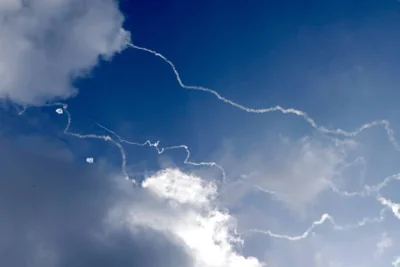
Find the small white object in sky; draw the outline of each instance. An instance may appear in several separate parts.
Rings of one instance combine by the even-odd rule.
[[[86,162],[92,164],[94,161],[95,160],[91,157],[87,157],[89,158],[86,158]]]
[[[56,113],[60,114],[59,115],[63,114],[63,109],[62,108],[58,108],[57,110],[56,108]]]

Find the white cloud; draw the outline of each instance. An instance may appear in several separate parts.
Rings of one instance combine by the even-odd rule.
[[[311,203],[319,194],[328,188],[329,184],[335,173],[335,168],[343,161],[343,155],[332,145],[327,146],[306,138],[295,145],[290,153],[286,158],[282,165],[278,168],[277,172],[273,173],[262,182],[265,187],[281,193],[278,197],[287,204],[293,207],[300,208]]]
[[[57,154],[64,154],[54,140],[42,136],[41,144],[50,141],[50,145],[45,148],[38,146],[33,154],[31,149],[25,150],[23,141],[0,137],[0,212],[0,252],[0,266],[18,267],[23,266],[41,267],[86,266],[108,267],[112,266],[125,267],[139,266],[160,267],[190,266],[190,258],[179,243],[173,242],[162,233],[155,231],[148,227],[143,227],[134,232],[125,227],[108,228],[105,220],[108,214],[108,210],[113,208],[117,203],[124,202],[130,203],[135,202],[142,206],[147,203],[147,199],[138,199],[144,190],[135,190],[130,183],[121,177],[117,177],[103,161],[94,165],[80,164],[67,160],[59,160]],[[38,141],[40,137],[28,138],[24,141]]]
[[[192,256],[194,267],[258,267],[263,265],[255,258],[242,256],[235,249],[235,245],[240,245],[241,241],[235,233],[235,221],[228,213],[217,208],[213,200],[217,195],[217,188],[212,182],[205,182],[201,178],[183,173],[177,169],[168,169],[157,173],[144,181],[142,187],[163,203],[169,203],[161,209],[156,209],[133,204],[128,207],[121,206],[113,210],[111,218],[114,223],[122,221],[129,224],[134,228],[138,226],[149,227],[159,231],[166,232],[173,237],[182,241]]]
[[[345,266],[341,263],[333,261],[326,260],[324,256],[321,252],[316,252],[314,258],[314,262],[316,267],[342,267]]]
[[[25,105],[39,105],[58,98],[67,98],[73,96],[78,91],[71,86],[72,79],[90,71],[98,62],[99,57],[108,58],[125,48],[130,34],[122,29],[123,17],[118,8],[116,1],[111,0],[3,0],[0,3],[0,41],[1,45],[0,54],[0,98],[8,97],[14,102]]]
[[[346,161],[346,151],[355,148],[355,143],[348,141],[328,140],[328,141],[310,137],[305,137],[298,140],[293,140],[283,139],[279,144],[275,143],[268,146],[250,150],[239,159],[237,159],[230,155],[231,159],[223,161],[222,165],[238,174],[241,174],[241,178],[235,189],[237,193],[233,197],[240,198],[247,194],[250,188],[253,190],[260,190],[270,195],[275,199],[281,201],[291,210],[301,213],[305,212],[308,206],[313,204],[316,198],[325,191],[330,189],[332,181],[339,172],[340,166]],[[228,199],[233,198],[229,192],[235,184],[230,184],[228,190]],[[236,203],[241,200],[235,199]]]
[[[395,258],[392,262],[392,266],[396,267],[400,266],[400,256],[396,257]]]
[[[377,243],[376,248],[375,257],[378,258],[382,256],[385,250],[393,246],[393,243],[391,239],[390,238],[387,233],[383,233],[381,236],[381,240]]]

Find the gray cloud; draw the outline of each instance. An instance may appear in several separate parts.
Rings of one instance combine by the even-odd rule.
[[[284,203],[287,208],[296,213],[304,215],[322,193],[330,189],[330,185],[334,177],[337,176],[341,166],[346,163],[346,152],[352,149],[356,146],[354,142],[346,141],[332,140],[315,136],[307,136],[297,140],[293,140],[289,138],[280,138],[277,142],[252,148],[242,153],[239,157],[230,151],[226,152],[220,161],[222,165],[228,169],[233,177],[238,177],[238,179],[225,186],[224,191],[228,198],[227,199],[229,205],[237,205],[247,195],[253,191],[262,191],[274,199]],[[233,190],[237,193],[232,197],[230,193]],[[272,158],[268,155],[275,155]]]
[[[45,102],[60,98],[64,99],[73,96],[78,91],[71,85],[72,79],[83,75],[92,69],[98,62],[99,57],[108,59],[124,48],[130,35],[122,29],[123,17],[118,8],[116,1],[112,0],[9,0],[0,2],[0,41],[1,45],[0,56],[0,98],[8,97],[14,102],[25,105],[40,105]]]
[[[1,139],[0,144],[0,246],[0,265],[12,267],[31,266],[49,267],[110,266],[189,266],[189,259],[184,248],[178,245],[169,237],[145,227],[136,227],[134,231],[121,225],[111,227],[107,220],[108,212],[118,203],[144,203],[146,196],[131,187],[129,182],[110,174],[107,168],[94,165],[78,165],[69,160],[54,159],[51,153],[33,153],[22,149],[11,140]]]

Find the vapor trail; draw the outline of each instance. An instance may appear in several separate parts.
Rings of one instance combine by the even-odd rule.
[[[154,147],[159,155],[164,153],[165,151],[169,150],[180,149],[184,149],[186,153],[186,156],[183,162],[185,164],[191,165],[194,166],[205,166],[214,167],[218,168],[221,172],[222,176],[222,182],[226,182],[226,174],[224,168],[220,165],[214,162],[196,162],[190,161],[191,152],[190,151],[187,145],[181,145],[171,146],[160,148],[159,147],[159,141],[157,141],[153,143],[149,140],[148,140],[143,143],[134,142],[126,140],[120,137],[118,134],[104,126],[98,123],[96,123],[99,127],[110,133],[116,137],[120,143],[125,143],[131,145],[141,146],[141,147],[145,146]]]
[[[363,190],[351,192],[345,191],[338,189],[332,182],[330,185],[331,189],[336,193],[343,196],[350,197],[356,197],[354,196],[363,197],[370,196],[374,194],[379,196],[380,191],[391,183],[391,182],[400,180],[400,173],[396,173],[386,177],[379,183],[375,185],[365,185]]]
[[[69,131],[72,121],[72,117],[70,113],[66,104],[60,103],[56,103],[54,104],[50,104],[45,106],[59,106],[63,107],[61,108],[56,109],[56,113],[60,115],[64,114],[64,112],[67,116],[67,122],[63,132],[66,136],[67,135],[81,139],[97,139],[112,143],[114,145],[119,149],[121,156],[121,170],[125,177],[125,179],[131,180],[134,184],[135,183],[137,182],[135,180],[130,178],[128,173],[126,169],[126,165],[127,159],[125,151],[121,144],[117,142],[111,137],[107,135],[84,134],[75,133]]]
[[[125,143],[130,145],[154,147],[159,155],[167,150],[178,149],[184,149],[187,154],[184,163],[196,166],[205,166],[216,167],[220,169],[222,173],[225,182],[225,172],[223,167],[214,162],[200,162],[198,163],[190,161],[190,149],[185,145],[171,146],[163,148],[159,148],[159,141],[153,142],[148,140],[143,143],[134,142],[123,139],[117,133],[98,123],[97,125],[117,138],[118,141],[114,140],[111,136],[107,135],[85,134],[70,132],[70,128],[72,123],[72,117],[66,104],[58,103],[46,105],[49,106],[62,106],[55,111],[60,115],[65,114],[67,115],[67,122],[65,127],[63,133],[70,136],[82,139],[97,139],[110,142],[118,148],[120,152],[122,161],[121,166],[121,170],[126,179],[130,179],[133,183],[137,183],[135,180],[130,178],[126,169],[127,157],[124,149],[121,143]],[[279,239],[285,239],[291,241],[299,241],[308,237],[316,227],[323,224],[328,221],[333,225],[334,230],[344,230],[361,227],[369,224],[382,222],[385,218],[385,212],[390,208],[396,217],[396,218],[400,219],[400,205],[382,197],[378,197],[377,200],[386,207],[380,211],[380,216],[375,218],[364,218],[356,223],[354,224],[341,225],[337,224],[332,216],[326,213],[322,215],[319,220],[312,222],[311,226],[300,235],[293,236],[275,233],[269,230],[251,229],[241,234],[252,233],[258,233]],[[400,174],[395,174],[385,178],[381,183],[375,186],[370,186],[367,192],[375,191],[379,194],[379,190],[392,181],[400,179]],[[347,195],[365,195],[366,193],[359,192],[351,193],[340,191],[337,188],[336,192]],[[270,194],[278,194],[280,193],[264,189],[256,185],[252,185],[260,190]]]
[[[386,206],[391,209],[395,217],[400,220],[400,204],[392,202],[392,201],[381,196],[380,195],[377,199],[382,205]]]
[[[389,140],[392,144],[396,150],[400,152],[400,146],[394,136],[394,131],[391,129],[390,124],[387,120],[378,120],[367,123],[363,125],[357,129],[349,132],[339,128],[337,129],[329,129],[323,126],[319,126],[314,119],[309,116],[306,112],[292,108],[284,108],[278,105],[272,107],[259,109],[251,108],[244,106],[224,97],[214,90],[206,87],[194,85],[187,85],[183,83],[179,73],[173,62],[163,55],[153,50],[143,47],[138,46],[131,43],[127,45],[133,48],[150,53],[160,58],[168,64],[169,64],[173,71],[175,75],[176,79],[178,83],[182,88],[190,90],[203,91],[209,93],[213,95],[221,101],[232,106],[249,113],[256,113],[260,114],[274,112],[280,112],[284,114],[293,114],[301,117],[307,122],[315,129],[321,132],[326,134],[341,135],[347,137],[354,137],[363,131],[370,128],[377,126],[383,126],[387,134]]]
[[[261,114],[273,112],[280,112],[284,114],[293,114],[303,118],[311,127],[324,134],[340,135],[346,137],[355,137],[363,131],[376,126],[382,126],[385,130],[389,140],[396,150],[400,152],[400,147],[394,135],[394,131],[391,129],[389,121],[385,120],[377,120],[365,124],[353,131],[346,131],[340,128],[334,129],[329,129],[323,126],[318,125],[314,119],[305,112],[294,108],[287,108],[277,105],[273,107],[257,109],[247,107],[224,97],[214,90],[206,87],[194,85],[187,85],[183,83],[179,73],[172,61],[171,61],[163,55],[153,50],[147,48],[129,44],[132,48],[150,53],[164,60],[172,69],[179,85],[184,89],[200,91],[206,92],[211,94],[221,101],[245,112]],[[172,146],[161,148],[159,146],[159,141],[153,143],[149,140],[143,143],[132,142],[123,139],[113,131],[99,124],[100,127],[117,138],[118,142],[107,135],[99,135],[89,134],[85,135],[69,132],[71,121],[71,116],[66,105],[62,105],[63,109],[68,116],[68,120],[64,132],[65,134],[80,138],[93,138],[111,142],[120,149],[122,160],[122,172],[128,177],[126,169],[126,154],[121,144],[124,143],[131,145],[154,147],[160,155],[167,150],[178,149],[184,149],[186,152],[186,157],[183,163],[195,166],[205,166],[216,167],[220,169],[222,173],[224,182],[226,177],[223,167],[214,162],[200,162],[198,163],[190,161],[190,149],[185,145]],[[313,222],[309,228],[302,234],[297,236],[282,235],[267,231],[255,229],[251,229],[250,232],[262,233],[271,237],[285,239],[293,241],[304,239],[318,226],[327,221],[331,223],[336,230],[343,230],[351,228],[358,227],[371,223],[383,222],[384,218],[384,211],[387,209],[383,209],[378,218],[365,218],[355,224],[342,226],[337,224],[331,215],[326,213],[322,215],[320,219]],[[395,174],[386,178],[379,184],[375,186],[366,186],[364,190],[359,192],[351,192],[341,191],[332,184],[331,187],[333,191],[345,196],[365,196],[369,195],[373,192],[379,193],[379,191],[391,181],[400,179],[400,174]],[[397,218],[400,219],[400,205],[382,197],[376,199],[387,208],[390,208]],[[257,187],[258,189],[272,194],[276,193]]]
[[[356,223],[352,224],[341,225],[337,224],[332,216],[328,214],[323,214],[319,220],[312,222],[311,226],[305,231],[300,235],[291,236],[289,235],[276,234],[269,230],[251,229],[247,231],[250,232],[263,234],[273,238],[284,239],[291,241],[299,241],[304,239],[308,237],[313,231],[316,227],[323,224],[328,220],[332,225],[335,230],[343,231],[346,230],[357,228],[364,226],[368,224],[379,223],[385,220],[385,212],[388,210],[385,208],[380,211],[379,217],[371,218],[364,218]]]

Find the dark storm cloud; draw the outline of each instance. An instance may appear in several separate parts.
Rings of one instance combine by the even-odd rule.
[[[189,266],[188,258],[183,248],[169,240],[162,234],[146,228],[141,228],[134,232],[122,226],[110,227],[106,221],[109,210],[117,203],[135,200],[129,189],[121,189],[120,183],[103,168],[93,165],[79,166],[71,161],[64,161],[53,158],[51,154],[47,156],[42,153],[33,153],[22,149],[11,140],[0,139],[0,266],[14,267],[33,266],[70,267],[91,266],[102,267],[147,266],[162,267]]]

